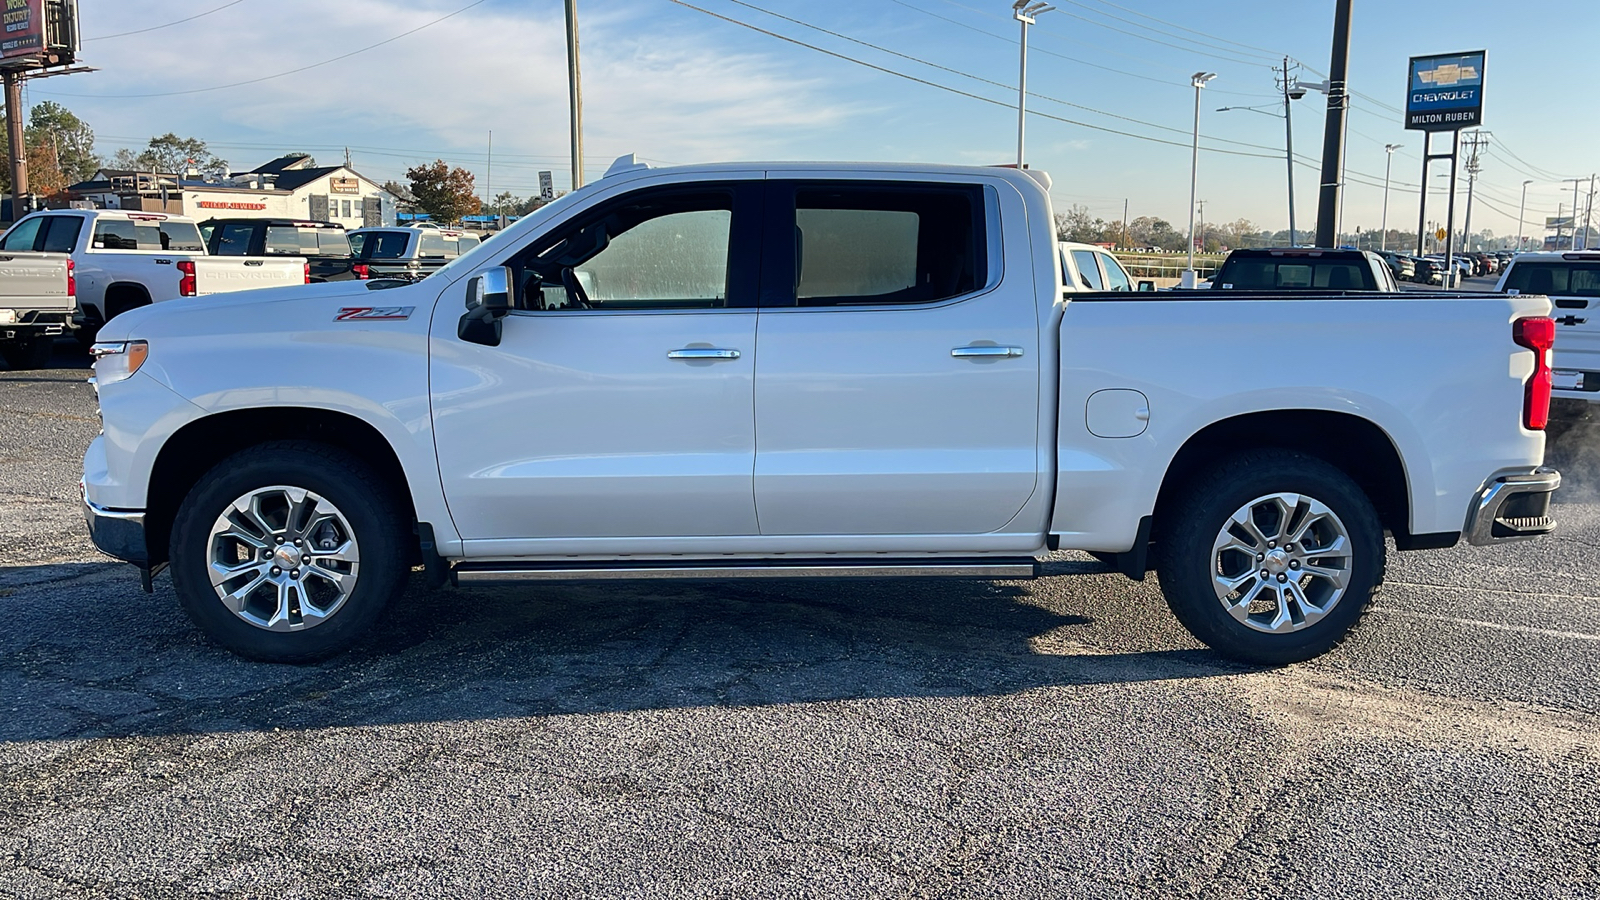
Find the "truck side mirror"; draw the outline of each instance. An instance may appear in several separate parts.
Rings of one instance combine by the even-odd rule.
[[[465,305],[467,310],[458,322],[458,337],[462,340],[489,346],[498,346],[501,341],[503,318],[511,308],[511,271],[505,267],[496,267],[480,271],[468,280]]]
[[[1137,284],[1137,291],[1142,292],[1153,292],[1157,289],[1153,280],[1140,280]]]

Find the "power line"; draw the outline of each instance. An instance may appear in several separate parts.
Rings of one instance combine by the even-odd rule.
[[[674,4],[765,35],[879,72],[1000,107],[1010,109],[1014,108],[1012,104],[931,81],[815,45],[696,6],[683,0],[667,0]],[[1089,129],[1187,149],[1189,144],[1127,132],[1033,110],[1032,115]],[[1204,147],[1207,152],[1249,157],[1276,159],[1275,155],[1253,153]]]
[[[1131,25],[1137,28],[1142,28],[1160,34],[1182,40],[1189,40],[1184,35],[1171,33],[1172,32],[1146,25],[1099,10],[1089,6],[1079,0],[1060,0],[1060,2],[1067,3],[1084,9],[1104,17],[1120,22]],[[1250,55],[1264,57],[1276,61],[1286,54],[1274,51],[1258,50],[1252,47]],[[1153,21],[1162,21],[1162,20],[1136,13],[1135,14]],[[1106,4],[1122,10],[1124,7],[1115,7],[1115,4]],[[1214,40],[1209,34],[1206,38]],[[1234,43],[1230,41],[1222,41],[1225,43]],[[1109,27],[1102,24],[1101,27]],[[1190,31],[1190,29],[1182,29],[1186,31]],[[1070,12],[1065,14],[1072,15]],[[1088,22],[1093,20],[1084,20]],[[1226,51],[1230,53],[1235,51]],[[1127,11],[1133,12],[1131,9]],[[1169,24],[1164,22],[1162,24]],[[1126,34],[1128,32],[1121,32]]]
[[[310,70],[346,59],[398,40],[454,17],[488,1],[474,0],[459,9],[410,30],[351,52],[322,61],[275,74],[229,84],[179,91],[137,94],[110,95],[98,94],[79,94],[48,91],[37,91],[43,95],[103,99],[121,99],[154,98],[195,94],[250,85]]]
[[[231,0],[231,1],[215,8],[181,19],[155,26],[114,34],[83,38],[84,43],[147,33],[198,19],[239,4],[245,0]]]
[[[1103,5],[1111,7],[1182,31],[1201,36],[1207,40],[1229,44],[1258,52],[1274,59],[1284,57],[1285,53],[1238,42],[1219,37],[1212,33],[1188,28],[1138,11],[1106,0],[1095,0]],[[1084,5],[1074,0],[1065,0],[1080,6]]]

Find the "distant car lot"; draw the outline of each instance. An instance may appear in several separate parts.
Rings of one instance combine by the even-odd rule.
[[[84,358],[60,341],[53,367],[0,378],[0,774],[0,894],[140,896],[253,890],[269,882],[286,895],[879,896],[1413,896],[1592,897],[1600,892],[1600,709],[1600,427],[1567,422],[1551,453],[1569,480],[1557,497],[1558,536],[1534,544],[1393,556],[1388,584],[1364,626],[1332,656],[1284,670],[1253,670],[1222,662],[1190,640],[1166,610],[1154,583],[1133,584],[1079,555],[1060,555],[1040,582],[716,583],[429,592],[414,583],[389,621],[358,652],[306,669],[250,664],[206,643],[183,619],[164,577],[147,597],[130,567],[110,564],[87,544],[77,505],[78,456],[98,426]]]

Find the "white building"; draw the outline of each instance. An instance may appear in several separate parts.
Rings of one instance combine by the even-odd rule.
[[[251,170],[226,177],[201,177],[197,171],[184,175],[102,169],[91,180],[70,186],[67,190],[102,208],[155,210],[190,216],[201,221],[212,217],[288,218],[335,222],[351,229],[366,226],[395,224],[396,198],[378,184],[346,166],[315,166],[311,157],[284,156]]]

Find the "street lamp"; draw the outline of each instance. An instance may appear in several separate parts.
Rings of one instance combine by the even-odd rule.
[[[1202,72],[1195,73],[1192,77],[1192,84],[1195,90],[1194,118],[1191,171],[1191,198],[1189,214],[1188,245],[1188,263],[1187,272],[1184,277],[1187,281],[1187,287],[1194,287],[1196,280],[1194,265],[1195,216],[1197,189],[1198,137],[1201,92],[1208,82],[1217,77],[1216,73]]]
[[[1523,250],[1523,229],[1527,187],[1534,181],[1530,179],[1522,182],[1521,201],[1519,205],[1518,224],[1518,231],[1516,248],[1519,252]]]
[[[1387,207],[1389,194],[1390,174],[1393,153],[1403,146],[1399,144],[1385,144],[1386,164],[1382,213],[1382,223],[1381,228],[1382,232],[1380,249],[1386,250],[1387,228]]]
[[[1020,171],[1024,166],[1024,150],[1027,44],[1028,26],[1034,24],[1038,15],[1056,9],[1046,3],[1029,0],[1016,0],[1013,6],[1014,18],[1019,21],[1021,31],[1020,46],[1017,154],[1017,167]]]

